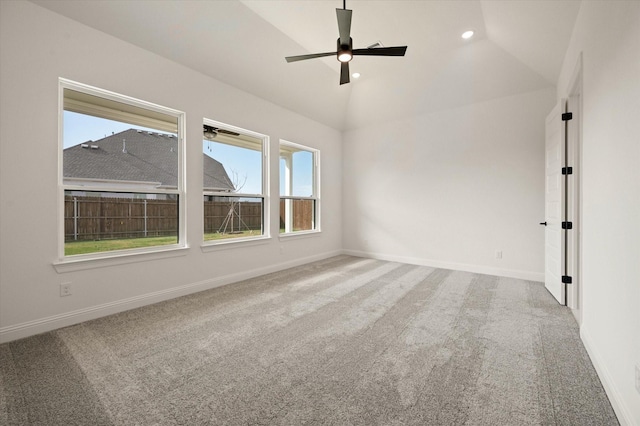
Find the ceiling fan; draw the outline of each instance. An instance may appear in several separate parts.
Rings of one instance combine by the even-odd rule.
[[[224,129],[211,126],[205,124],[203,127],[203,134],[205,139],[209,140],[213,140],[220,134],[226,134],[232,136],[240,136],[240,134],[235,132]]]
[[[349,71],[349,62],[353,57],[358,55],[367,56],[404,56],[408,46],[353,49],[353,42],[350,36],[351,26],[352,10],[346,9],[346,0],[343,0],[343,9],[336,9],[339,32],[339,38],[337,41],[337,52],[329,52],[285,57],[287,62],[292,62],[334,55],[336,55],[339,62],[341,62],[341,68],[340,85],[345,84],[350,82]]]

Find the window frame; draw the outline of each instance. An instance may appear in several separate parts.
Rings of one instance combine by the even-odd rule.
[[[292,148],[293,150],[310,152],[312,155],[312,163],[313,167],[312,176],[312,196],[308,197],[291,195],[283,195],[279,193],[279,201],[278,205],[280,209],[280,200],[309,200],[314,201],[313,229],[296,231],[291,230],[287,232],[287,223],[285,223],[285,232],[279,232],[279,238],[287,238],[312,234],[316,234],[321,232],[321,190],[320,181],[321,183],[320,153],[319,149],[281,139],[279,140],[278,161],[278,170],[280,170],[280,162],[282,158],[281,153],[283,146]],[[289,179],[290,181],[294,170],[291,166]],[[278,188],[280,188],[280,180],[284,177],[279,175]]]
[[[99,261],[105,259],[128,257],[134,255],[157,253],[184,249],[188,248],[187,241],[186,216],[186,185],[185,124],[186,116],[185,112],[152,103],[103,89],[59,77],[58,88],[59,92],[58,101],[58,190],[57,198],[58,202],[58,261],[54,262],[55,269],[64,268],[64,264],[75,264],[88,261]],[[178,180],[176,189],[161,188],[137,190],[124,186],[118,186],[117,181],[110,181],[108,185],[82,185],[64,184],[64,131],[65,89],[71,90],[122,104],[175,118],[178,147]],[[106,251],[75,255],[65,255],[65,224],[64,207],[65,191],[75,191],[73,190],[122,193],[169,194],[177,196],[178,219],[177,228],[178,238],[177,243],[149,247]],[[167,131],[166,127],[158,130]]]
[[[268,135],[263,134],[236,126],[206,118],[203,118],[202,123],[204,125],[227,130],[258,139],[261,141],[261,180],[262,194],[228,192],[222,191],[206,191],[204,188],[204,181],[202,187],[202,197],[207,196],[232,197],[245,198],[262,198],[262,235],[215,240],[204,240],[204,204],[202,204],[203,210],[203,216],[202,241],[201,246],[203,250],[232,245],[241,244],[249,245],[262,242],[260,240],[267,240],[271,238],[270,214],[270,178],[269,155],[270,139]],[[204,173],[202,164],[200,168],[200,174]],[[205,138],[201,137],[201,144]],[[224,144],[226,142],[216,142]]]

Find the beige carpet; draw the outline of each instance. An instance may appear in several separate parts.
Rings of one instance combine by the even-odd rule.
[[[541,283],[344,256],[326,260],[54,331],[0,346],[0,425],[325,425],[617,425],[617,420],[579,337],[577,326],[570,312],[555,302]]]

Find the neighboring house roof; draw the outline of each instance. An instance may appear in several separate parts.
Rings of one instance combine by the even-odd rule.
[[[76,179],[93,179],[156,183],[160,187],[177,187],[178,177],[178,140],[174,135],[130,129],[106,137],[97,141],[89,141],[64,149],[64,177]],[[203,153],[204,179],[204,188],[208,190],[233,191],[234,187],[224,167],[221,163]]]

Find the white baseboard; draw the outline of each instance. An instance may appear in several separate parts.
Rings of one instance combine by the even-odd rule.
[[[0,328],[0,343],[7,342],[42,333],[94,319],[148,305],[190,294],[214,288],[251,278],[328,258],[342,254],[341,250],[333,251],[289,261],[202,281],[188,284],[142,295],[51,316]]]
[[[626,405],[615,385],[610,373],[598,352],[588,332],[582,326],[580,332],[580,336],[589,356],[600,379],[607,395],[616,414],[621,425],[624,426],[640,426],[640,423],[634,422],[630,410]]]
[[[356,250],[343,249],[342,253],[358,257],[362,257],[410,264],[462,271],[485,274],[540,282],[544,282],[544,272],[539,272],[505,269],[484,266],[442,261],[427,259],[367,252]]]

